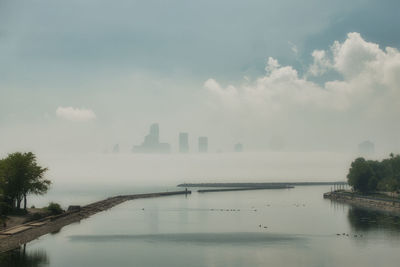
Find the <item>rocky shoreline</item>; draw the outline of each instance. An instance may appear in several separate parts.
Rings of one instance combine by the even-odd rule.
[[[400,214],[400,199],[390,198],[383,198],[365,195],[360,195],[355,193],[344,191],[335,191],[329,192],[324,194],[323,197],[329,199],[339,202],[350,204],[356,206],[382,211]]]
[[[72,211],[68,211],[60,215],[50,216],[37,221],[31,222],[8,229],[4,231],[0,232],[0,253],[15,249],[26,243],[36,239],[41,236],[49,233],[58,232],[61,228],[65,226],[89,217],[95,214],[109,209],[126,201],[142,198],[149,198],[175,195],[190,194],[191,191],[184,190],[186,191],[179,191],[155,193],[117,196],[93,203]]]

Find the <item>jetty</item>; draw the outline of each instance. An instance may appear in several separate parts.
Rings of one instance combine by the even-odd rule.
[[[143,194],[123,195],[115,196],[80,207],[75,206],[67,211],[59,215],[49,216],[36,221],[27,222],[27,223],[6,229],[0,232],[0,253],[15,249],[26,243],[36,239],[41,236],[49,233],[58,232],[61,228],[65,226],[89,217],[95,214],[109,209],[126,201],[137,199],[148,198],[162,197],[176,195],[183,195],[192,194],[190,190],[165,192]]]
[[[340,182],[270,182],[248,183],[183,183],[176,186],[180,187],[184,187],[188,188],[193,187],[199,187],[220,188],[270,188],[279,187],[283,188],[299,186],[310,186],[333,185],[346,185],[347,182],[338,181]]]

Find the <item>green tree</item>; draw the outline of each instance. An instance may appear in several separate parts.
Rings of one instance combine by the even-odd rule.
[[[24,153],[17,152],[8,155],[8,157],[0,161],[0,180],[2,180],[2,188],[5,201],[14,208],[20,209],[22,200],[24,200],[24,210],[27,206],[27,196],[30,194],[43,194],[47,192],[51,183],[50,181],[44,178],[44,174],[49,169],[41,167],[37,164],[36,157],[32,152]]]
[[[351,167],[347,176],[349,185],[351,185],[356,191],[365,192],[363,193],[370,191],[369,185],[370,186],[376,183],[373,182],[369,180],[374,176],[374,175],[373,171],[369,163],[365,159],[361,157],[362,158],[358,158],[351,163]]]
[[[375,191],[379,190],[389,192],[398,191],[400,188],[400,155],[395,155],[392,153],[389,158],[384,159],[380,161],[365,160],[364,158],[358,158],[352,162],[351,167],[347,176],[349,184],[353,186],[354,190],[362,192]]]

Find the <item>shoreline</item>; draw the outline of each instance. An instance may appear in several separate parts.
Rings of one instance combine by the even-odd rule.
[[[6,252],[17,248],[24,244],[50,233],[58,232],[63,227],[90,217],[95,214],[109,209],[124,202],[131,200],[145,198],[151,198],[175,195],[184,195],[191,194],[191,191],[186,190],[184,191],[180,191],[164,192],[143,194],[123,195],[112,197],[80,207],[80,210],[74,211],[68,211],[62,214],[43,218],[37,221],[32,221],[24,224],[9,228],[1,232],[0,233],[0,253]]]
[[[400,199],[381,198],[377,197],[360,195],[353,193],[342,191],[335,191],[331,192],[323,193],[323,197],[330,200],[357,206],[362,208],[366,208],[380,211],[393,213],[400,214]]]

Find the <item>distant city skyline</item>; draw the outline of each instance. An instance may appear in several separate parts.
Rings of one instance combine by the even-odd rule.
[[[170,153],[171,151],[171,147],[169,143],[160,142],[159,139],[159,127],[158,123],[154,123],[150,125],[149,134],[145,136],[144,140],[141,145],[137,145],[133,146],[132,151],[134,153]]]
[[[178,141],[175,149],[169,142],[160,142],[160,128],[159,123],[152,123],[149,128],[148,134],[144,138],[143,142],[138,145],[133,145],[130,151],[133,153],[175,153],[175,152],[182,153],[206,153],[210,152],[219,153],[223,151],[220,148],[210,151],[209,146],[209,140],[208,136],[198,136],[196,140],[197,148],[191,150],[190,147],[189,136],[191,135],[187,132],[179,132],[178,137]],[[227,152],[241,152],[243,149],[243,145],[240,143],[236,143],[232,146],[232,150],[227,150]],[[120,144],[117,143],[112,146],[111,152],[116,154],[120,152],[125,150],[121,148]],[[110,149],[105,149],[103,153],[108,153]],[[217,146],[218,148],[218,141]]]

